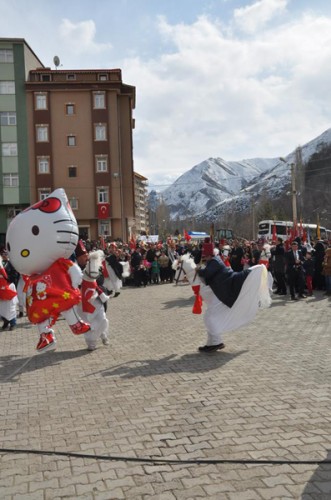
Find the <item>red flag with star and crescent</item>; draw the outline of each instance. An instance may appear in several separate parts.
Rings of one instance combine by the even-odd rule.
[[[108,219],[110,216],[110,203],[98,203],[97,208],[98,206],[98,219]]]

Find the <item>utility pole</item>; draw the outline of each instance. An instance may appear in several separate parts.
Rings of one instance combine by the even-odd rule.
[[[296,167],[295,163],[291,163],[290,165],[291,169],[291,175],[292,195],[292,209],[293,227],[296,228],[297,224],[297,201],[296,180]],[[280,161],[288,165],[288,163],[284,158],[280,157]]]
[[[297,201],[296,182],[296,178],[295,163],[291,163],[291,173],[292,193],[292,205],[293,223],[293,227],[296,228],[297,224]]]
[[[253,196],[251,199],[252,221],[252,241],[255,241],[256,237],[255,230],[256,232],[255,225],[255,206]]]

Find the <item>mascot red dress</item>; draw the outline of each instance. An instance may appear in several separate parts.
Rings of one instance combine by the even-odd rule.
[[[82,321],[77,312],[76,307],[82,299],[78,288],[82,279],[82,273],[78,265],[68,258],[74,253],[78,240],[78,226],[64,190],[58,188],[46,198],[23,211],[14,218],[7,231],[6,244],[10,260],[18,272],[29,277],[25,286],[27,314],[30,322],[37,325],[40,337],[37,347],[38,352],[55,348],[56,340],[52,327],[61,315],[66,319],[72,332],[76,335],[85,334],[90,328],[89,324]]]

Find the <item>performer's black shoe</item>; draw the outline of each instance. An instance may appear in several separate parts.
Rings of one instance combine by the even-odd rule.
[[[208,353],[215,352],[224,348],[225,348],[225,344],[223,343],[219,343],[221,344],[207,346],[209,345],[201,346],[198,349],[199,353],[200,352]]]
[[[2,330],[6,330],[8,327],[10,322],[7,320],[3,318],[4,323],[3,324],[1,328]]]

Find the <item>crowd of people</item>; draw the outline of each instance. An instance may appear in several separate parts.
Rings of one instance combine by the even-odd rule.
[[[262,240],[252,241],[234,239],[233,241],[222,240],[214,243],[214,252],[220,256],[226,265],[236,271],[241,271],[258,264],[265,264],[274,279],[274,293],[280,295],[289,295],[291,299],[304,298],[305,295],[311,296],[315,290],[323,290],[327,295],[331,295],[331,242],[316,240],[311,243],[303,242],[300,237],[296,237],[292,242],[285,242],[279,237],[275,243]],[[174,281],[173,261],[184,254],[190,253],[197,265],[201,260],[201,256],[203,243],[193,243],[189,241],[176,242],[169,237],[166,242],[154,242],[138,241],[134,246],[121,242],[106,244],[105,253],[113,252],[116,256],[117,261],[128,262],[130,266],[130,276],[122,280],[124,285],[132,285],[138,287],[144,287],[155,284],[170,283]],[[101,243],[86,241],[87,249],[97,248]]]
[[[255,241],[236,240],[230,241],[223,240],[214,244],[214,253],[222,259],[225,265],[238,272],[259,264],[265,264],[274,279],[274,293],[283,296],[288,295],[292,301],[314,295],[314,290],[323,290],[327,296],[331,296],[331,243],[317,239],[313,244],[308,244],[297,237],[291,243],[285,242],[280,238],[274,243],[261,240]],[[137,288],[174,282],[175,272],[172,267],[173,261],[184,254],[190,254],[196,264],[200,263],[203,244],[186,241],[177,242],[169,237],[166,242],[154,242],[138,241],[134,245],[121,242],[84,241],[85,252],[82,257],[78,255],[78,260],[83,259],[82,269],[90,251],[102,248],[109,263],[123,286],[133,286]],[[4,290],[9,285],[13,284],[15,290],[21,290],[24,282],[9,260],[6,249],[1,249],[1,253],[0,303],[0,314],[4,322],[1,329],[15,329],[17,312],[13,313],[13,308],[6,310],[1,306],[4,302]],[[13,301],[18,309],[17,315],[22,317],[24,309],[23,295],[21,291]],[[123,266],[126,262],[129,272],[123,275]],[[100,272],[100,285],[102,286],[103,278]],[[115,296],[119,295],[119,290],[114,290]],[[112,294],[112,289],[107,291]]]

